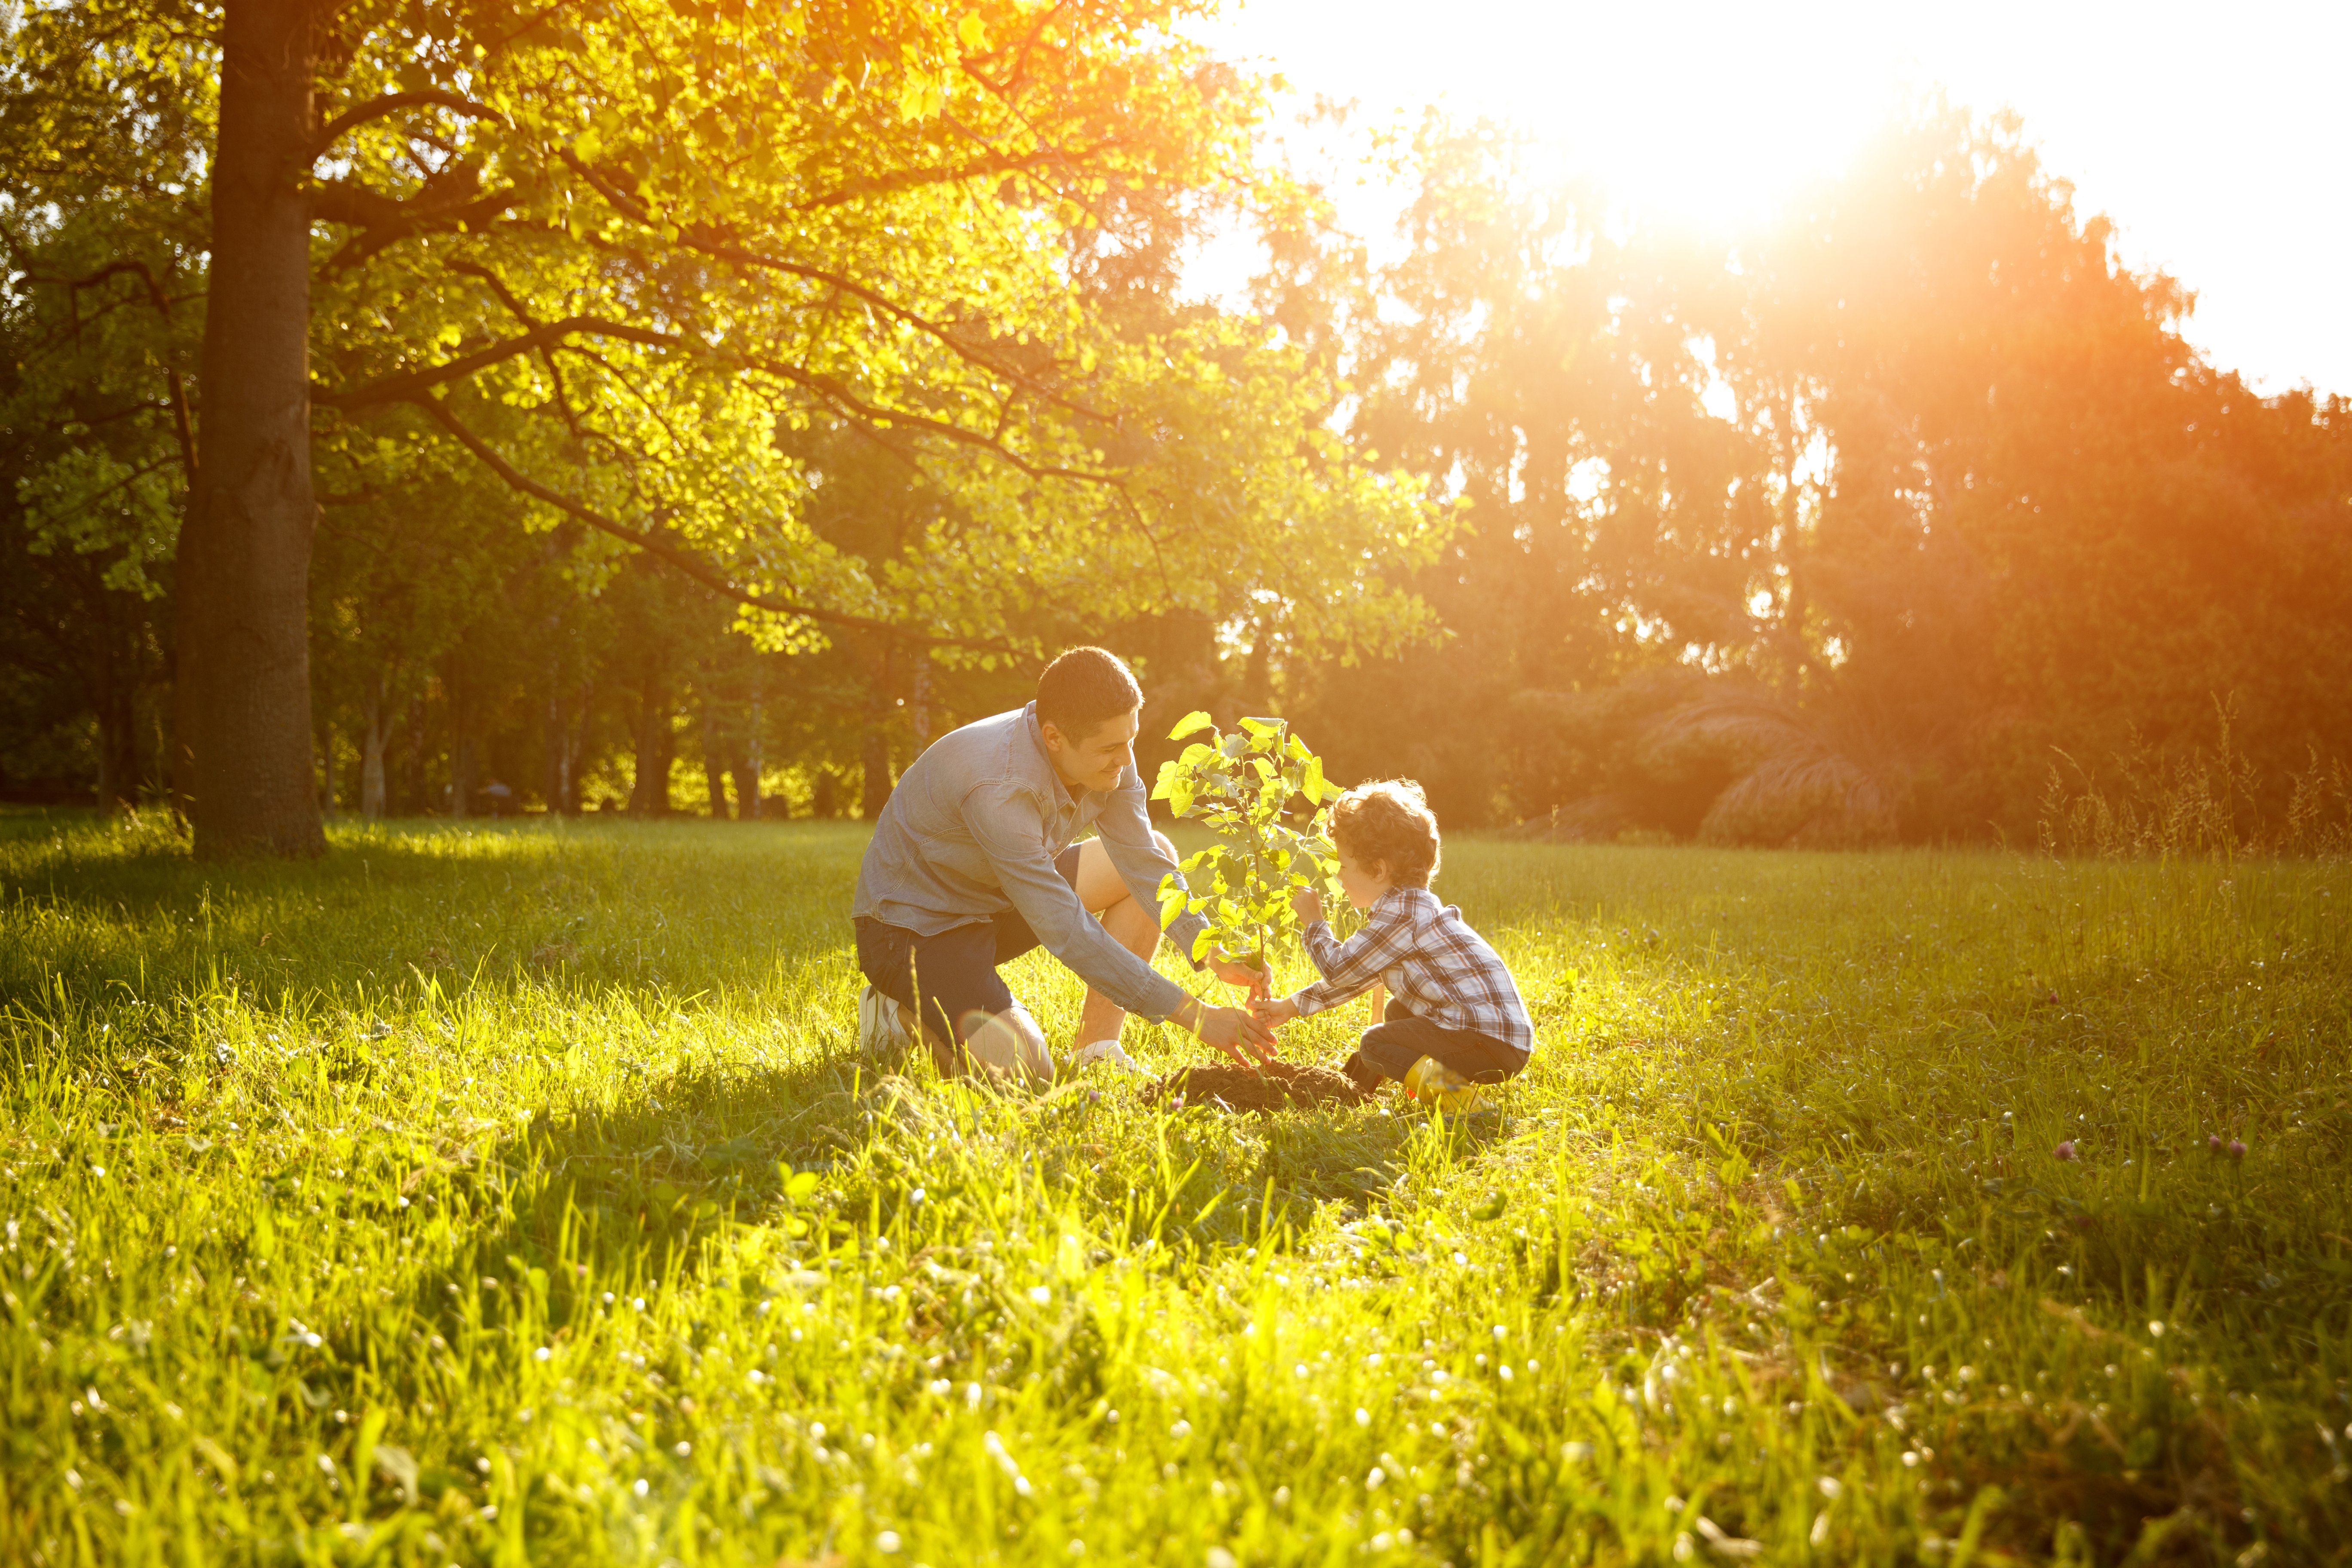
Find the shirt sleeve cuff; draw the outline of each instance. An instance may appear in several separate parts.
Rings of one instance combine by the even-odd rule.
[[[1155,1025],[1165,1023],[1191,994],[1165,976],[1154,973],[1154,984],[1148,994],[1136,997],[1128,1010]]]
[[[1205,963],[1192,957],[1192,943],[1208,924],[1205,918],[1198,914],[1187,913],[1178,918],[1163,933],[1178,953],[1197,973],[1205,970]]]

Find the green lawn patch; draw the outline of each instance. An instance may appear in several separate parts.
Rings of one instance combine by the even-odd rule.
[[[2320,1562],[2352,1534],[2352,869],[2341,864],[2066,864],[1991,854],[1799,855],[1452,842],[1439,887],[1512,963],[1538,1026],[1536,1062],[1490,1115],[1448,1125],[1396,1104],[1245,1116],[1148,1101],[1141,1080],[1094,1074],[1019,1099],[859,1067],[847,908],[864,831],[846,826],[424,825],[338,831],[322,864],[196,867],[163,835],[49,813],[0,818],[0,1562],[1073,1563]],[[1012,979],[1066,1055],[1082,988],[1040,952]],[[1367,1020],[1360,1003],[1285,1031],[1287,1056],[1334,1066]],[[1130,1022],[1128,1047],[1154,1073],[1206,1057],[1190,1037]]]

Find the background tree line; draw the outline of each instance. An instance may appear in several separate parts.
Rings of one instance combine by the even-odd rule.
[[[1021,700],[1038,654],[1082,637],[1135,654],[1162,704],[1287,710],[1343,774],[1413,773],[1451,822],[1588,837],[1644,832],[1770,844],[2030,837],[2062,752],[2089,775],[2187,754],[2227,719],[2250,813],[2342,786],[2352,706],[2341,605],[2352,600],[2352,409],[2304,393],[2261,399],[2185,346],[2181,286],[2129,273],[2011,125],[1926,104],[1770,226],[1717,244],[1626,225],[1595,193],[1543,186],[1509,135],[1432,118],[1381,154],[1412,196],[1396,259],[1375,265],[1312,185],[1270,161],[1258,85],[1154,32],[1174,7],[345,5],[33,5],[12,23],[0,110],[7,274],[0,335],[0,790],[221,805],[194,753],[249,760],[236,724],[259,722],[303,801],[216,820],[216,837],[302,847],[306,810],[870,815],[928,738]],[[288,186],[306,348],[310,424],[278,430],[205,393],[242,364],[218,325],[225,27],[239,18],[300,40],[304,175]],[[281,521],[196,535],[206,589],[190,595],[185,528],[203,442],[246,420],[251,452],[301,447],[311,471],[237,512]],[[1254,315],[1188,300],[1180,263],[1190,243],[1238,221],[1266,240]],[[223,614],[257,538],[299,543],[268,558],[307,614]]]
[[[1589,194],[1537,185],[1509,136],[1430,118],[1394,158],[1412,191],[1401,260],[1375,268],[1351,237],[1298,225],[1276,241],[1263,306],[1360,387],[1354,436],[1462,498],[1465,525],[1438,561],[1406,578],[1448,626],[1444,643],[1349,667],[1318,661],[1283,671],[1293,710],[1345,776],[1392,769],[1419,775],[1446,817],[1575,838],[1650,833],[1759,845],[2000,839],[2029,845],[2050,817],[2052,786],[2130,795],[2193,770],[2253,837],[2263,823],[2351,823],[2352,402],[2298,391],[2263,399],[2183,342],[2188,290],[2119,263],[2105,219],[2084,219],[2009,119],[1985,121],[1930,101],[1889,128],[1847,174],[1805,193],[1777,224],[1720,245],[1615,226]]]

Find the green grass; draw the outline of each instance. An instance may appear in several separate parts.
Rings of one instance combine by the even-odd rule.
[[[341,828],[320,865],[198,868],[159,835],[26,814],[0,819],[1,1561],[404,1563],[1454,1563],[2323,1562],[2352,1537],[2352,871],[2338,864],[2061,864],[1986,854],[1811,856],[1454,843],[1439,889],[1497,942],[1537,1014],[1538,1052],[1496,1115],[1450,1127],[1397,1109],[1250,1119],[1157,1110],[1107,1076],[1022,1100],[856,1070],[846,907],[863,834],[845,826]],[[1064,1051],[1081,991],[1040,953],[1012,975]],[[1350,1020],[1326,1016],[1285,1033],[1291,1055],[1335,1062]],[[1130,1023],[1129,1047],[1156,1068],[1201,1053],[1190,1040]]]

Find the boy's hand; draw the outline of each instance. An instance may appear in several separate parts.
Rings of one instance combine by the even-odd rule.
[[[1290,900],[1293,911],[1303,926],[1325,920],[1324,912],[1318,891],[1311,887],[1295,890]]]
[[[1219,952],[1213,955],[1211,966],[1213,972],[1222,982],[1244,988],[1253,1001],[1263,997],[1266,992],[1267,979],[1265,973],[1240,961]]]
[[[1270,1028],[1276,1028],[1300,1016],[1299,1008],[1293,998],[1269,999],[1260,998],[1253,1001],[1250,1009],[1254,1016],[1262,1024]]]

